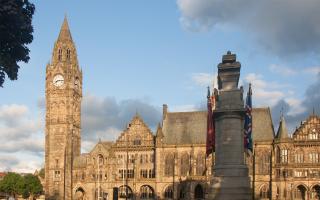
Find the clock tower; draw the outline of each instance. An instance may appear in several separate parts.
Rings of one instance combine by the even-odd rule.
[[[45,187],[46,199],[59,199],[72,200],[72,170],[73,159],[80,155],[81,127],[81,109],[82,87],[82,72],[78,63],[75,45],[72,39],[68,24],[66,17],[63,23],[57,40],[54,45],[51,62],[47,64],[46,71],[46,116],[45,139]]]

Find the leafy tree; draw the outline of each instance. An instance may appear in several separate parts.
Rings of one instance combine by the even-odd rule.
[[[43,191],[43,188],[40,181],[38,177],[31,174],[28,174],[23,177],[25,186],[24,185],[22,194],[24,198],[26,198],[30,196],[36,196],[40,195]]]
[[[27,0],[0,0],[0,87],[2,87],[5,79],[6,74],[10,80],[15,80],[17,79],[19,67],[18,62],[22,61],[26,63],[30,60],[29,51],[30,51],[26,45],[32,42],[33,38],[32,32],[33,34],[32,17],[35,10],[35,6]]]
[[[23,190],[24,184],[24,180],[21,176],[21,175],[14,173],[10,172],[2,179],[4,180],[0,181],[0,191],[14,196],[18,194],[21,194]]]

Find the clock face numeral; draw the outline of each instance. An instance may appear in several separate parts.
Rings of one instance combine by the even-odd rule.
[[[56,75],[53,79],[53,84],[57,87],[59,87],[63,85],[64,83],[64,77],[60,74]]]

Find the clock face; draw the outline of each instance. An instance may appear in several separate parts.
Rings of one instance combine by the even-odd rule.
[[[60,74],[56,75],[53,79],[53,84],[57,87],[59,87],[63,85],[64,83],[64,77]]]

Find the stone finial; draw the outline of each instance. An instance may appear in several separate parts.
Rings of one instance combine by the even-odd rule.
[[[240,70],[241,66],[240,62],[236,61],[236,54],[232,54],[229,50],[227,54],[222,56],[222,61],[218,66],[218,89],[227,90],[237,89],[240,75]]]

